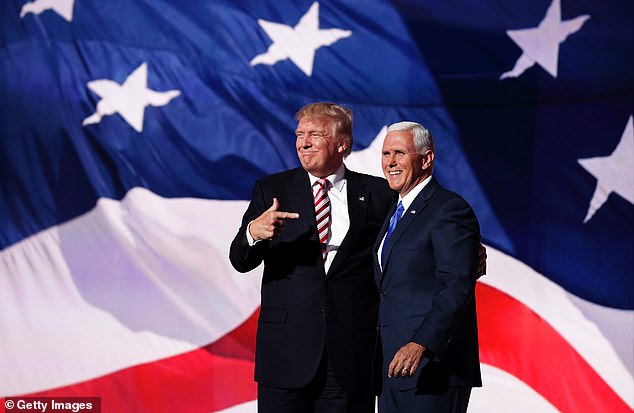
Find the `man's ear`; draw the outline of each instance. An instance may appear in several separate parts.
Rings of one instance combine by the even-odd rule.
[[[338,144],[338,148],[337,149],[338,153],[345,153],[348,149],[350,144],[350,140],[348,139],[341,139]]]
[[[427,150],[423,156],[423,169],[425,170],[430,169],[433,164],[435,156],[433,151],[431,150]]]

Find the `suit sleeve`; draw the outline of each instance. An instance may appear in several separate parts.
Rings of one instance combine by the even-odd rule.
[[[230,261],[236,270],[243,273],[250,271],[257,267],[263,261],[269,242],[270,241],[261,241],[252,246],[249,246],[246,234],[248,224],[259,216],[269,208],[266,205],[262,185],[258,180],[254,186],[250,203],[243,217],[241,225],[231,244],[229,255]]]
[[[477,259],[477,248],[480,236],[478,223],[473,211],[466,201],[461,198],[454,198],[447,203],[441,211],[432,229],[431,238],[435,263],[435,277],[439,286],[432,300],[432,308],[412,337],[412,341],[416,342],[424,346],[437,356],[442,358],[448,347],[454,333],[475,290]]]

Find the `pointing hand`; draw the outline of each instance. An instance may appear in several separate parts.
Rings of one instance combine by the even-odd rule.
[[[253,221],[249,227],[250,233],[254,240],[269,240],[274,238],[279,235],[284,225],[284,219],[298,219],[300,214],[291,212],[278,211],[279,205],[277,198],[273,198],[273,202],[270,208]]]

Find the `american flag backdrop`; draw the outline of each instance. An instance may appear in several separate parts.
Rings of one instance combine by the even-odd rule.
[[[261,269],[239,276],[229,265],[228,250],[257,178],[299,165],[294,146],[295,111],[306,103],[324,100],[345,104],[355,111],[355,150],[345,162],[350,169],[380,175],[380,150],[386,125],[399,120],[420,121],[432,131],[438,145],[435,175],[443,185],[463,195],[477,212],[488,254],[488,273],[477,286],[480,345],[484,387],[473,391],[469,412],[633,412],[634,401],[634,3],[630,0],[469,0],[317,1],[1,0],[0,17],[0,396],[100,396],[104,412],[255,412],[256,387],[253,381],[254,341]]]

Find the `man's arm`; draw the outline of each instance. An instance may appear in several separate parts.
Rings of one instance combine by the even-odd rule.
[[[264,206],[266,201],[263,192],[261,184],[256,182],[252,194],[252,199],[243,217],[242,224],[230,247],[230,260],[235,269],[240,272],[248,272],[255,268],[262,262],[268,241],[278,236],[283,228],[285,219],[298,219],[300,214],[281,211],[277,210],[279,205],[277,198],[273,198],[272,204],[268,209]]]
[[[439,281],[441,286],[433,297],[431,310],[412,337],[411,341],[423,345],[437,356],[442,358],[461,319],[465,308],[473,295],[477,278],[478,246],[480,238],[478,222],[473,211],[466,201],[461,198],[456,198],[449,201],[440,213],[440,217],[434,225],[431,235],[436,269],[435,277]]]
[[[230,246],[229,257],[232,264],[235,269],[240,272],[247,272],[257,267],[263,261],[267,242],[259,242],[252,246],[248,242],[246,234],[249,223],[266,211],[264,196],[262,187],[259,181],[254,184],[252,192],[251,200],[243,217],[241,225]]]

